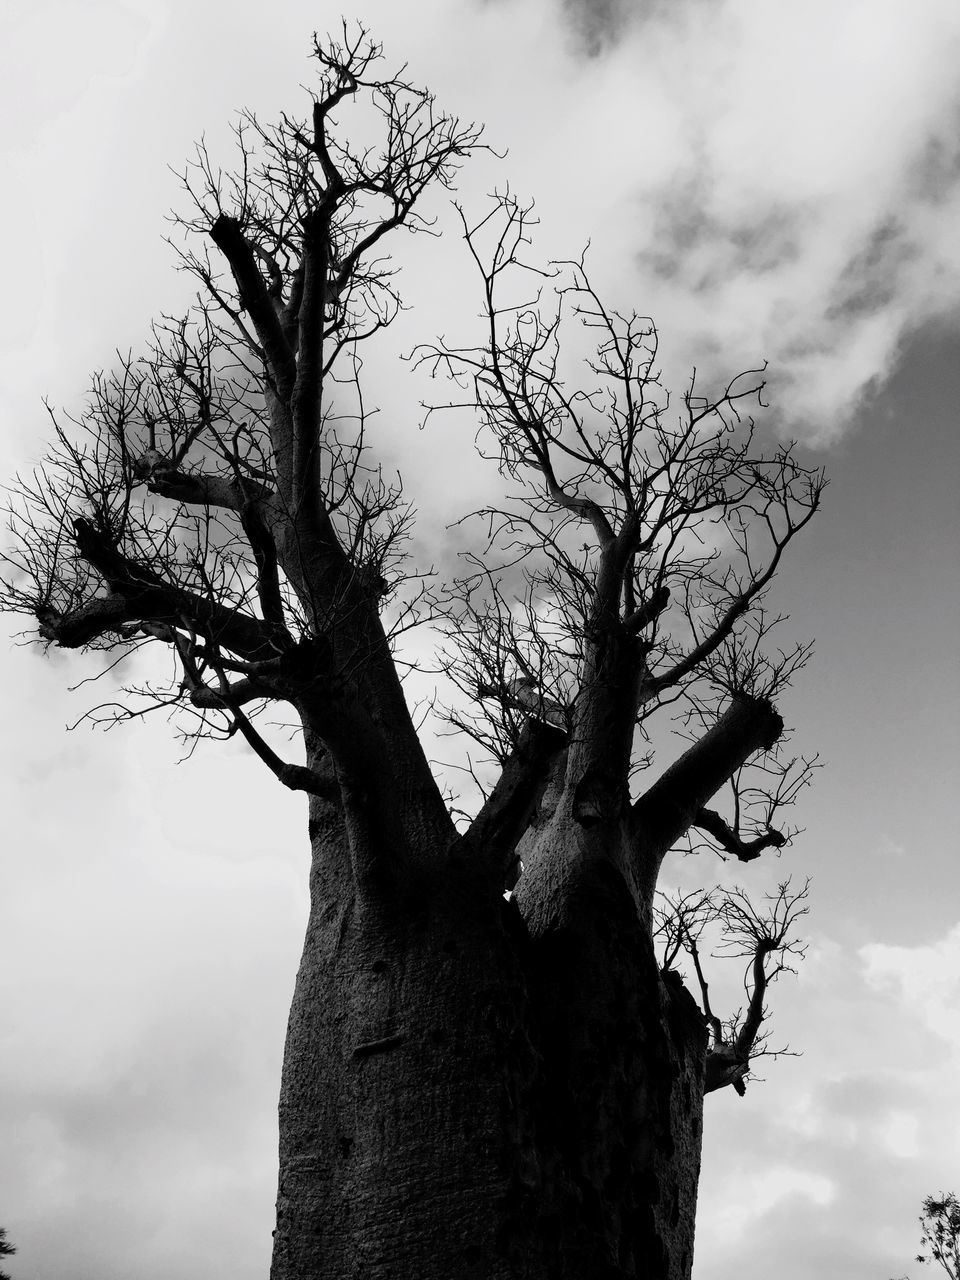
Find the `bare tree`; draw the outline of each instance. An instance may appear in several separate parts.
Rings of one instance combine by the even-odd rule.
[[[788,757],[774,700],[807,658],[806,646],[776,647],[765,597],[787,547],[817,511],[824,481],[785,447],[763,454],[750,415],[762,402],[762,369],[703,390],[695,376],[673,404],[660,382],[654,324],[603,303],[582,259],[541,268],[527,260],[532,212],[506,193],[477,222],[460,215],[487,316],[475,343],[422,346],[417,361],[454,388],[429,410],[464,405],[504,480],[503,502],[480,513],[461,576],[437,586],[404,557],[412,512],[399,487],[367,458],[361,353],[401,306],[383,239],[395,231],[430,231],[419,201],[428,187],[449,188],[459,163],[481,144],[480,129],[444,114],[401,74],[383,75],[380,49],[347,27],[339,38],[313,44],[320,80],[308,120],[240,118],[237,170],[224,174],[201,147],[183,179],[189,198],[182,263],[201,281],[200,301],[186,319],[160,318],[147,352],[97,376],[81,416],[53,416],[54,443],[38,471],[14,485],[4,605],[34,618],[44,644],[107,650],[117,662],[146,646],[169,653],[172,673],[91,714],[119,720],[157,708],[176,712],[186,736],[240,734],[283,786],[308,793],[312,910],[288,1028],[280,1107],[280,1173],[272,1280],[365,1276],[678,1278],[690,1276],[704,1092],[742,1083],[761,1046],[767,988],[798,948],[792,932],[806,893],[784,888],[760,911],[738,889],[657,907],[657,877],[670,850],[704,845],[745,864],[790,842],[777,814],[793,802],[814,761]],[[419,622],[439,631],[437,712],[486,754],[475,773],[486,792],[476,811],[454,811],[436,781],[405,700],[394,649],[399,635]],[[746,1011],[724,1024],[712,1010],[697,941],[708,918],[725,926],[725,950],[749,958]],[[375,145],[351,145],[338,122],[349,104],[362,102],[381,130]],[[282,705],[302,731],[303,758],[292,761],[262,714]],[[701,1005],[687,992],[673,961],[691,962]],[[672,751],[671,725],[687,742]]]

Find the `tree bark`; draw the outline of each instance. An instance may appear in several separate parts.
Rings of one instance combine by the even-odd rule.
[[[618,860],[593,856],[579,826],[560,805],[528,841],[516,897],[507,901],[488,870],[498,862],[472,849],[424,851],[418,865],[436,870],[414,875],[393,898],[364,899],[353,890],[345,829],[334,803],[316,795],[310,798],[313,853],[310,919],[289,1022],[280,1105],[280,1178],[272,1280],[451,1280],[684,1280],[691,1272],[706,1041],[702,1016],[680,982],[657,972],[648,924]]]

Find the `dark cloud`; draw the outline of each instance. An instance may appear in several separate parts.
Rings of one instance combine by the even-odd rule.
[[[913,196],[921,202],[936,205],[949,198],[960,181],[960,103],[953,103],[936,123],[918,153],[909,170],[909,188]]]
[[[589,56],[596,56],[619,40],[642,7],[627,0],[561,0],[561,9],[583,51]]]
[[[695,294],[711,291],[734,277],[758,277],[796,262],[801,252],[804,216],[800,210],[784,204],[759,204],[756,209],[739,210],[735,218],[724,218],[710,210],[710,180],[706,166],[697,172],[689,173],[664,189],[656,210],[649,247],[640,250],[636,258],[641,269],[664,281],[681,282]]]
[[[845,318],[852,319],[883,310],[894,302],[901,290],[901,275],[919,255],[919,247],[911,242],[908,230],[897,215],[889,214],[879,220],[839,274],[825,309],[825,319],[830,322]]]
[[[675,23],[698,9],[716,8],[715,0],[558,0],[558,6],[578,51],[590,58],[598,57],[617,46],[635,30],[651,23]]]

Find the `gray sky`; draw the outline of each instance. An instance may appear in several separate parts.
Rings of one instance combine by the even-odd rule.
[[[808,961],[775,991],[775,1032],[805,1055],[773,1063],[743,1101],[729,1090],[709,1098],[695,1280],[882,1280],[910,1269],[921,1196],[960,1185],[960,878],[953,810],[960,759],[960,511],[960,288],[960,11],[953,0],[686,0],[586,5],[569,0],[378,0],[348,7],[450,109],[485,122],[504,158],[479,157],[462,176],[461,198],[474,209],[496,184],[538,199],[542,257],[577,255],[588,239],[593,273],[615,302],[655,316],[668,370],[741,368],[769,359],[775,397],[764,430],[797,435],[833,476],[825,511],[789,558],[775,600],[818,651],[782,707],[802,750],[820,749],[828,765],[803,803],[804,836],[781,858],[737,870],[688,859],[673,868],[678,883],[719,875],[763,892],[790,871],[814,877]],[[0,670],[6,720],[0,771],[6,835],[0,859],[0,1220],[21,1250],[10,1271],[37,1280],[191,1280],[202,1274],[258,1279],[266,1273],[274,1192],[275,1109],[283,1031],[305,920],[307,847],[301,801],[281,791],[239,747],[204,747],[186,764],[162,722],[101,734],[63,729],[103,694],[98,686],[66,691],[98,664],[10,643]],[[4,474],[37,460],[47,427],[39,397],[76,407],[91,371],[140,340],[152,315],[182,307],[190,289],[163,242],[179,166],[201,132],[227,163],[230,112],[250,105],[264,118],[299,105],[310,31],[334,26],[340,7],[288,2],[279,22],[246,0],[88,0],[81,4],[8,0],[0,56],[6,306],[0,310]],[[417,432],[419,386],[385,354],[370,372],[382,413],[378,445],[424,507],[424,539],[491,476],[463,468],[470,429],[447,421]],[[409,312],[387,351],[444,333],[469,338],[478,307],[456,234],[403,246]]]

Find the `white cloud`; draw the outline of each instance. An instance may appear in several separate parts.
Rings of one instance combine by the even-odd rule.
[[[546,256],[575,256],[589,238],[596,279],[619,303],[653,313],[662,328],[664,360],[679,379],[692,363],[729,372],[769,358],[776,414],[784,426],[824,440],[842,429],[865,396],[892,372],[906,337],[927,320],[955,309],[960,273],[954,229],[959,216],[960,11],[952,0],[863,0],[795,6],[748,0],[644,6],[646,18],[609,24],[618,37],[593,60],[578,55],[560,25],[554,0],[415,5],[417,40],[411,43],[409,10],[370,0],[362,12],[393,61],[410,60],[410,75],[433,86],[442,105],[487,122],[489,141],[509,155],[475,159],[464,171],[460,189],[470,208],[480,208],[485,192],[509,180],[520,195],[536,197],[543,220],[535,250]],[[42,50],[55,93],[29,111],[38,146],[17,160],[17,184],[31,204],[25,221],[18,205],[6,212],[5,242],[19,244],[32,228],[49,247],[43,259],[16,254],[11,284],[22,300],[6,346],[20,364],[44,366],[40,350],[24,349],[26,318],[58,369],[77,357],[92,364],[136,336],[155,307],[174,305],[169,260],[159,243],[164,207],[176,194],[165,165],[179,165],[201,129],[218,147],[229,112],[246,101],[270,117],[307,73],[301,54],[308,31],[332,18],[297,0],[284,24],[264,24],[242,5],[231,13],[231,53],[224,58],[218,5],[196,12],[178,0],[147,7],[102,1],[73,40],[46,41],[61,6],[48,6],[20,38]],[[477,297],[454,235],[409,256],[422,278],[402,283],[418,310],[415,337],[431,337],[433,323],[468,332]],[[63,299],[76,288],[78,309],[101,294],[113,319],[80,339]],[[73,193],[70,224],[57,218],[63,186]],[[72,56],[85,34],[97,58]]]
[[[906,1159],[914,1158],[920,1154],[919,1137],[920,1121],[916,1115],[904,1110],[892,1110],[887,1114],[882,1129],[882,1140],[893,1155]]]
[[[829,1206],[835,1195],[835,1189],[829,1177],[774,1163],[752,1175],[740,1176],[725,1189],[725,1194],[711,1199],[710,1214],[717,1221],[716,1234],[719,1240],[732,1243],[748,1236],[753,1223],[779,1205],[802,1198],[822,1207]]]
[[[829,437],[840,430],[870,387],[891,373],[905,337],[925,319],[955,307],[960,264],[952,232],[960,206],[955,129],[960,100],[955,71],[960,49],[960,10],[934,0],[909,8],[894,3],[789,6],[732,0],[709,11],[690,5],[686,24],[661,29],[655,99],[644,117],[650,122],[625,144],[644,230],[636,246],[662,321],[709,349],[713,343],[722,357],[769,358],[779,412],[807,436]],[[650,33],[641,27],[618,50],[614,61],[623,105],[638,101],[649,64],[641,57]],[[670,159],[666,164],[661,134],[665,118]]]
[[[125,735],[85,741],[108,785],[101,789],[79,770],[57,771],[55,794],[47,777],[20,776],[14,801],[6,803],[3,933],[0,1117],[6,1156],[0,1176],[4,1221],[32,1277],[56,1280],[67,1271],[79,1280],[136,1275],[148,1280],[217,1272],[227,1255],[236,1276],[260,1276],[267,1267],[276,1163],[276,1096],[286,1016],[305,915],[306,850],[302,805],[274,791],[272,781],[245,758],[199,759],[177,772],[173,744],[135,726]],[[58,743],[61,725],[47,725],[44,683],[35,683],[31,705],[35,729]],[[9,784],[15,745],[8,740],[0,772]],[[237,840],[236,797],[242,795],[244,836]]]
[[[900,1016],[908,1022],[917,1021],[935,1035],[948,1042],[954,1053],[960,1054],[960,923],[937,942],[911,947],[873,943],[859,949],[865,980],[874,989],[893,996],[898,1001]]]
[[[729,1280],[743,1273],[744,1249],[749,1250],[751,1275],[776,1274],[787,1280],[818,1274],[850,1280],[875,1280],[876,1275],[901,1275],[917,1249],[916,1217],[922,1197],[956,1179],[955,1153],[960,1142],[960,1108],[955,1097],[956,1060],[939,1038],[914,1019],[913,992],[938,973],[955,972],[955,931],[940,943],[918,948],[865,947],[858,951],[834,939],[815,937],[796,984],[773,993],[775,1024],[801,1029],[803,1057],[767,1064],[764,1084],[750,1087],[743,1102],[720,1094],[707,1097],[696,1280]],[[950,999],[946,983],[939,995]]]
[[[508,176],[520,194],[536,196],[543,219],[537,242],[544,255],[571,256],[592,240],[589,262],[599,284],[621,303],[655,315],[663,334],[662,356],[676,381],[693,361],[707,371],[732,371],[768,359],[777,420],[808,439],[828,440],[840,432],[860,405],[892,373],[906,338],[923,323],[955,311],[960,273],[954,230],[960,210],[960,92],[954,70],[960,58],[960,12],[950,0],[922,0],[910,7],[891,1],[793,6],[748,0],[647,6],[632,23],[610,23],[613,37],[594,60],[579,59],[550,25],[551,4],[537,3],[484,5],[476,26],[467,19],[454,39],[417,55],[416,66],[451,101],[488,120],[491,141],[511,148],[503,163],[469,168],[462,183],[469,200],[478,200],[484,186]],[[466,33],[483,72],[457,81],[451,76]]]

